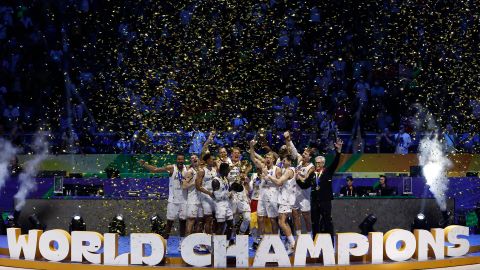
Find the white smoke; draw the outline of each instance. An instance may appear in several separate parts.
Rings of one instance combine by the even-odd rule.
[[[428,110],[421,105],[417,103],[415,103],[412,107],[416,110],[415,117],[412,123],[414,127],[416,132],[435,133],[438,129],[438,127],[434,117],[433,116]]]
[[[446,210],[446,192],[448,189],[448,183],[447,170],[452,167],[452,162],[447,157],[443,149],[442,143],[439,141],[436,135],[432,137],[426,137],[421,140],[419,148],[419,165],[423,167],[422,171],[430,190],[433,194],[442,212]]]
[[[0,138],[0,192],[5,185],[7,178],[10,174],[9,170],[9,166],[12,160],[15,156],[17,152],[17,149],[12,145],[10,141],[5,140],[2,138]]]
[[[39,133],[35,135],[33,147],[35,154],[33,158],[25,162],[24,168],[23,172],[19,175],[19,179],[20,185],[18,192],[14,195],[15,201],[15,210],[20,211],[25,204],[26,198],[28,194],[36,189],[37,184],[34,178],[37,174],[40,163],[45,159],[48,153],[48,143],[45,134]]]

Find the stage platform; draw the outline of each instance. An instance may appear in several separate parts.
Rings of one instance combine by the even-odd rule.
[[[28,217],[34,213],[42,223],[47,225],[47,229],[54,228],[68,230],[72,215],[77,214],[81,215],[86,223],[87,230],[103,233],[108,232],[108,226],[115,214],[122,214],[126,225],[126,233],[147,233],[151,231],[150,217],[158,213],[162,219],[166,220],[166,212],[167,200],[138,199],[84,198],[75,199],[28,199],[19,217],[19,224],[29,224]],[[378,217],[373,230],[385,232],[395,228],[410,230],[411,224],[416,215],[420,212],[424,213],[428,224],[437,224],[442,217],[435,199],[421,199],[398,196],[396,197],[352,197],[338,198],[332,201],[332,216],[335,232],[360,232],[358,226],[370,213]],[[447,199],[447,209],[454,213],[455,209],[454,199]],[[402,209],[402,211],[391,211],[396,209]],[[171,235],[177,235],[176,230]]]
[[[403,262],[396,262],[386,261],[382,264],[371,264],[364,261],[365,258],[357,257],[352,257],[352,264],[348,266],[343,266],[339,265],[333,266],[324,266],[320,263],[316,263],[309,264],[305,267],[292,267],[287,269],[303,269],[307,268],[318,269],[397,269],[427,269],[445,267],[480,264],[480,235],[472,235],[468,237],[470,244],[470,251],[466,256],[455,258],[449,258],[442,260],[432,260],[420,262],[413,259]],[[37,261],[15,260],[9,259],[8,254],[7,236],[0,236],[0,266],[13,267],[19,267],[29,269],[103,269],[144,269],[148,266],[112,266],[94,265],[86,263],[81,264],[75,263],[57,263],[45,261]],[[194,269],[199,269],[187,266],[181,258],[178,247],[179,243],[179,237],[172,236],[168,240],[168,253],[163,264],[158,266],[159,268],[172,269],[183,269],[187,268]],[[121,254],[129,252],[130,240],[128,236],[120,237],[119,246],[119,254]],[[254,256],[254,251],[250,248],[250,257],[252,261]],[[274,266],[266,266],[267,270],[277,268]],[[147,247],[146,253],[147,255],[151,252]],[[250,238],[250,246],[254,242]]]

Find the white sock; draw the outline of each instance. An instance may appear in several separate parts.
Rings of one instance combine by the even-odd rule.
[[[292,247],[295,245],[295,240],[293,236],[294,235],[291,235],[287,237],[287,238],[289,242]]]
[[[246,220],[244,219],[241,224],[240,227],[240,232],[241,234],[245,234],[245,233],[247,230],[250,224],[250,220]]]
[[[296,236],[299,237],[297,236],[301,235],[302,231],[300,230],[296,230]]]

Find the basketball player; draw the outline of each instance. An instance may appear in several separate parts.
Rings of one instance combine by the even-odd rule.
[[[271,181],[268,181],[266,177],[269,175],[279,178],[281,175],[281,171],[278,167],[274,165],[274,157],[271,152],[267,153],[264,159],[264,163],[263,163],[255,157],[254,147],[257,141],[252,140],[250,143],[250,157],[259,172],[262,172],[261,178],[259,199],[257,207],[258,225],[258,231],[259,237],[254,241],[257,246],[264,233],[265,226],[264,222],[266,217],[270,220],[272,227],[272,233],[274,234],[278,233],[278,226],[277,222],[278,212],[278,195],[279,191],[278,186]]]
[[[190,159],[191,163],[188,169],[184,180],[182,184],[182,188],[187,190],[187,209],[186,234],[187,236],[194,232],[201,232],[203,216],[203,209],[200,202],[198,192],[195,186],[195,182],[199,168],[199,160],[197,155],[193,154]],[[197,220],[197,225],[195,231],[194,226]]]
[[[272,175],[267,175],[267,179],[275,184],[280,187],[280,190],[278,198],[278,202],[279,206],[278,210],[279,214],[279,220],[278,222],[281,229],[287,238],[289,243],[287,247],[288,255],[292,254],[294,250],[295,242],[290,226],[287,222],[287,218],[292,212],[292,208],[295,202],[297,193],[296,192],[296,184],[295,169],[296,168],[292,167],[293,157],[288,155],[282,159],[283,168],[281,169],[282,173],[280,179]]]
[[[216,234],[220,235],[224,234],[227,235],[227,240],[231,239],[232,230],[233,226],[233,213],[231,207],[229,185],[227,177],[229,173],[230,168],[228,163],[221,163],[220,167],[218,171],[218,175],[212,181],[212,189],[214,193],[215,211],[215,215],[217,223],[216,226]]]
[[[213,200],[214,196],[212,186],[212,182],[213,178],[217,176],[216,164],[213,158],[214,157],[207,152],[202,158],[205,164],[205,165],[198,170],[197,175],[195,182],[195,186],[198,193],[198,197],[200,201],[203,210],[205,227],[205,233],[212,234],[213,230],[213,214],[215,207],[214,201]]]
[[[261,181],[259,176],[262,173],[258,173],[254,172],[250,177],[249,182],[249,190],[251,191],[250,198],[250,205],[251,213],[254,213],[254,219],[251,218],[250,229],[250,235],[251,235],[253,239],[257,239],[259,235],[258,231],[257,212],[258,201],[260,196],[260,187]],[[255,246],[251,247],[255,249]],[[252,214],[251,217],[253,216]]]
[[[229,183],[232,187],[232,195],[231,206],[234,216],[242,216],[242,222],[240,226],[240,234],[245,234],[248,229],[250,222],[251,211],[250,206],[250,202],[248,197],[248,193],[249,187],[247,178],[249,173],[251,169],[251,165],[246,161],[242,163],[240,160],[241,153],[239,147],[233,147],[232,149],[230,170],[227,177]],[[234,189],[235,185],[241,187],[237,190]]]
[[[223,163],[227,163],[228,165],[232,165],[232,161],[230,157],[228,157],[228,153],[226,148],[225,147],[221,147],[218,152],[218,157],[216,161],[217,165],[217,168],[219,168],[222,162]],[[233,156],[233,153],[232,154]]]
[[[150,165],[143,160],[139,160],[138,163],[144,168],[153,173],[168,172],[169,174],[169,194],[167,208],[167,222],[163,238],[168,239],[172,227],[175,220],[179,219],[180,233],[181,238],[185,237],[186,219],[186,213],[187,191],[182,188],[182,182],[187,171],[187,169],[184,165],[185,159],[184,154],[176,154],[176,164],[171,165],[167,165],[164,167],[158,167]]]
[[[211,131],[209,135],[202,148],[201,153],[201,158],[200,162],[203,163],[203,156],[208,153],[210,153],[209,149],[209,145],[212,143],[216,133],[213,129],[213,131]]]
[[[297,185],[295,185],[296,193],[297,191],[296,200],[292,210],[295,227],[297,237],[301,234],[302,230],[301,221],[301,217],[303,216],[307,233],[311,235],[312,230],[311,215],[311,208],[310,197],[311,189],[302,189]],[[287,130],[284,134],[285,139],[288,150],[291,154],[297,161],[296,174],[297,172],[297,179],[303,181],[312,173],[315,171],[315,166],[310,162],[311,158],[311,151],[307,147],[301,155],[299,154],[292,141],[290,135]]]
[[[289,154],[288,150],[287,145],[282,145],[279,150],[278,152],[278,156],[269,146],[264,146],[264,149],[268,151],[266,152],[271,152],[276,157],[275,165],[278,167],[282,167],[282,161],[285,156]],[[262,162],[264,162],[264,158],[261,155],[257,154],[256,153],[256,158]]]

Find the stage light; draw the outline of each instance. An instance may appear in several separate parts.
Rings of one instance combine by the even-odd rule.
[[[13,215],[9,215],[7,216],[6,225],[5,223],[7,229],[8,228],[14,228],[18,227],[14,216]]]
[[[361,234],[366,235],[368,235],[369,232],[373,232],[375,231],[373,227],[377,220],[376,216],[372,214],[370,214],[365,218],[359,226],[360,230],[361,230]]]
[[[45,231],[46,229],[46,225],[41,223],[36,214],[33,214],[29,216],[28,219],[30,223],[29,229],[34,229],[41,230]]]
[[[126,229],[125,222],[122,214],[117,214],[110,223],[109,226],[109,232],[112,233],[117,233],[122,236],[125,236],[126,232]]]
[[[164,234],[164,230],[166,225],[165,223],[158,214],[156,214],[150,218],[151,226],[151,231],[154,233],[162,235]]]
[[[72,218],[72,219],[69,226],[69,230],[70,232],[75,231],[86,231],[86,224],[83,219],[80,215],[74,215]]]
[[[416,229],[430,230],[429,229],[428,223],[424,214],[423,213],[419,213],[415,218],[412,224],[411,225],[411,230],[412,232]]]
[[[445,211],[440,212],[442,213],[442,218],[439,222],[439,226],[440,228],[444,228],[452,224],[452,215],[450,211],[445,210]]]
[[[5,222],[6,229],[11,228],[19,228],[18,220],[20,216],[20,211],[15,210],[13,214],[9,214],[7,217],[7,219]]]

